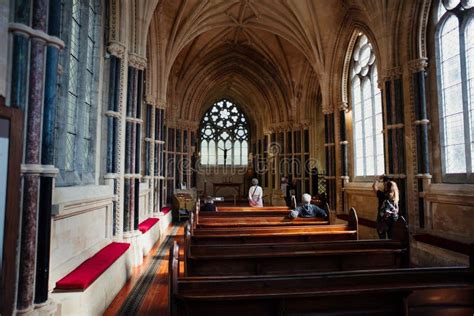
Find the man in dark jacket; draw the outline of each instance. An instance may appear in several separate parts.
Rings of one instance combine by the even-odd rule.
[[[324,210],[317,206],[310,203],[311,201],[311,195],[306,193],[302,195],[303,205],[295,208],[295,210],[290,211],[289,217],[295,218],[298,217],[317,217],[327,219],[328,215],[325,210]]]

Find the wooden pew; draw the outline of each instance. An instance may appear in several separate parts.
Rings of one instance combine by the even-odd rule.
[[[322,241],[345,240],[358,240],[358,222],[356,212],[352,207],[349,213],[348,224],[334,225],[312,225],[290,226],[244,227],[199,228],[189,224],[185,228],[190,231],[192,244],[228,244],[251,243],[282,243],[301,242]]]
[[[247,212],[247,211],[251,212],[255,212],[276,211],[285,211],[289,212],[291,209],[286,206],[268,206],[260,207],[240,206],[233,206],[235,207],[229,206],[219,206],[221,207],[217,207],[217,212],[232,212],[237,211],[241,212],[243,211]]]
[[[183,315],[286,315],[299,314],[338,315],[455,315],[471,315],[474,311],[474,269],[464,268],[432,268],[376,270],[283,275],[248,276],[237,276],[181,277],[179,269],[178,247],[176,243],[170,248],[169,273],[169,298],[170,314],[174,316]]]
[[[394,240],[372,240],[324,242],[265,244],[209,245],[192,245],[190,231],[186,231],[184,247],[185,276],[252,275],[281,274],[370,269],[380,269],[408,267],[408,228],[403,218],[402,218],[394,224]]]
[[[330,209],[328,204],[326,204],[325,209],[329,215],[327,220],[320,218],[297,218],[293,219],[289,217],[290,210],[246,211],[211,212],[200,212],[200,208],[196,207],[194,218],[191,214],[191,222],[194,228],[199,227],[203,228],[220,227],[233,227],[256,226],[305,225],[318,224],[316,225],[335,224],[336,213]]]

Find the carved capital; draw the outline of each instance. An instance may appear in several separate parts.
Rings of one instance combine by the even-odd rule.
[[[384,72],[383,81],[389,81],[400,78],[401,77],[403,73],[403,69],[400,67],[393,67],[395,68],[386,69]]]
[[[428,64],[427,58],[420,58],[412,60],[411,59],[408,63],[408,66],[409,70],[413,73],[424,71],[427,68]]]
[[[153,106],[156,106],[156,104],[155,100],[153,96],[147,94],[146,96],[145,94],[145,101],[148,105],[149,104]]]
[[[141,56],[134,53],[129,53],[129,65],[134,68],[141,70],[143,70],[145,69],[147,64],[147,60],[146,58]]]
[[[342,111],[347,112],[351,109],[349,109],[349,105],[348,102],[344,101],[342,101],[339,105],[339,110]]]
[[[107,51],[112,55],[121,59],[125,58],[126,46],[120,42],[116,41],[111,41],[107,47]]]
[[[157,99],[156,102],[156,107],[161,109],[165,109],[167,108],[166,101],[162,99]]]
[[[330,114],[334,113],[334,107],[332,105],[324,104],[323,103],[322,110],[323,114],[326,115],[326,114]]]

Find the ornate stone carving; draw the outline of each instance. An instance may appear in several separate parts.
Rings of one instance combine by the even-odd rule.
[[[129,65],[137,69],[143,70],[145,69],[147,64],[147,60],[146,58],[134,53],[129,53]]]
[[[428,64],[428,59],[426,58],[420,58],[416,59],[408,61],[408,67],[411,72],[414,73],[418,72],[423,71],[427,68]]]
[[[401,77],[403,73],[403,69],[400,67],[392,67],[394,68],[386,69],[384,72],[383,81],[390,81]]]
[[[116,41],[110,41],[108,46],[107,47],[107,51],[112,55],[117,57],[121,59],[124,59],[126,50],[126,46],[120,42]]]
[[[342,101],[339,105],[339,110],[342,111],[346,112],[350,111],[349,105],[348,102],[344,101]]]

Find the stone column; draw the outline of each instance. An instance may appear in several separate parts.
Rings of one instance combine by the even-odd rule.
[[[165,144],[164,129],[164,117],[165,113],[164,104],[157,104],[155,110],[155,161],[156,159],[155,168],[155,188],[158,192],[155,197],[160,201],[157,204],[157,209],[154,210],[155,213],[162,215],[161,209],[163,205],[163,195],[164,193],[163,188],[165,179],[164,170],[164,148]]]
[[[325,141],[326,167],[326,192],[329,204],[331,208],[335,208],[336,198],[336,172],[335,141],[334,118],[334,114],[331,108],[325,107],[323,109],[325,124]]]
[[[397,67],[387,71],[383,81],[382,91],[384,106],[384,115],[385,121],[384,128],[386,144],[386,173],[390,176],[397,182],[400,192],[400,214],[406,217],[407,213],[406,206],[406,174],[405,139],[404,107],[402,73],[401,68]]]
[[[143,261],[143,256],[142,247],[140,241],[141,232],[137,230],[139,218],[139,204],[140,182],[141,176],[140,169],[141,127],[143,122],[141,113],[143,98],[143,71],[146,65],[146,60],[143,58],[134,54],[129,54],[128,82],[126,116],[125,153],[124,186],[124,239],[132,244],[133,257],[132,262],[135,266],[140,265]]]
[[[124,148],[125,110],[127,74],[128,54],[126,54],[126,46],[119,42],[113,41],[108,45],[107,50],[111,55],[110,60],[109,89],[109,97],[108,108],[104,115],[107,117],[107,156],[106,173],[104,177],[106,182],[113,185],[115,197],[114,206],[114,225],[113,229],[114,239],[118,241],[122,241],[123,235],[123,198]]]
[[[342,194],[341,199],[342,210],[344,211],[348,209],[346,205],[345,194],[344,190],[345,186],[349,181],[348,166],[348,143],[346,129],[346,114],[348,111],[348,106],[346,102],[342,102],[340,106],[339,119],[339,139],[341,163],[341,173],[340,177]]]
[[[48,8],[49,0],[35,0],[33,4],[31,28],[26,24],[28,12],[17,12],[17,10],[29,10],[29,5],[24,1],[19,1],[15,9],[21,23],[10,23],[10,31],[15,34],[15,49],[19,56],[14,56],[13,67],[12,99],[15,105],[26,110],[25,160],[22,166],[23,188],[21,235],[17,304],[17,314],[28,314],[33,313],[33,306],[35,283],[40,286],[41,290],[37,292],[40,305],[46,304],[47,296],[44,292],[44,286],[47,286],[48,268],[43,260],[39,261],[39,267],[36,266],[37,238],[49,238],[49,224],[42,221],[43,225],[39,231],[41,235],[37,237],[38,227],[38,213],[40,206],[42,211],[49,212],[51,207],[52,179],[58,171],[51,166],[42,164],[41,147],[43,116],[43,105],[46,49],[48,44],[54,45],[57,49],[64,47],[64,43],[56,37],[47,34]],[[27,61],[27,54],[24,39],[30,37],[29,74],[24,71]],[[25,83],[25,78],[29,75],[28,94],[20,85]],[[40,243],[40,251],[49,248],[49,244]],[[21,103],[24,101],[22,95],[27,95],[27,106]],[[50,108],[47,106],[45,114],[49,115]],[[50,313],[54,312],[55,306],[50,307]],[[18,34],[22,34],[23,39],[17,38]],[[41,275],[35,273],[38,267]],[[17,57],[25,57],[19,61]],[[43,281],[46,273],[46,282]],[[49,256],[49,252],[43,254]]]
[[[429,147],[428,138],[429,134],[428,130],[430,121],[428,120],[426,97],[426,86],[425,82],[427,62],[426,58],[421,58],[419,59],[411,60],[408,64],[410,70],[413,102],[414,118],[413,124],[415,128],[416,140],[416,156],[417,162],[416,187],[416,191],[418,194],[415,198],[417,199],[418,217],[418,224],[420,228],[424,228],[425,226],[424,199],[422,194],[425,188],[430,184],[431,180],[429,156]]]
[[[47,46],[44,100],[42,138],[41,163],[44,171],[40,180],[40,189],[38,223],[36,274],[35,291],[35,308],[39,314],[46,314],[50,315],[56,311],[56,304],[48,300],[50,256],[51,224],[52,197],[54,186],[54,178],[58,172],[54,165],[54,139],[57,99],[58,64],[60,47],[56,45]],[[52,36],[59,38],[60,34],[61,0],[51,0],[49,10],[48,33]]]

